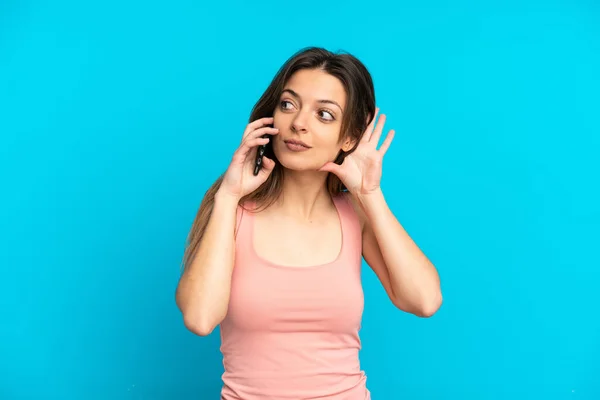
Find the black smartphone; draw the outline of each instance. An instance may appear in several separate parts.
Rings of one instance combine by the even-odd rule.
[[[254,172],[253,170],[254,176],[258,175],[259,172],[262,167],[262,164],[263,156],[267,150],[267,148],[270,144],[271,142],[270,140],[268,144],[258,146],[255,161]],[[271,136],[273,135],[271,135],[266,134],[261,137],[266,138]],[[271,125],[266,125],[269,127],[273,127],[272,123]]]

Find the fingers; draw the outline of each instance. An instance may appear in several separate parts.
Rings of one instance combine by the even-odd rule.
[[[395,134],[395,130],[390,130],[390,131],[387,135],[379,150],[381,156],[384,156],[390,146]]]
[[[243,139],[247,136],[253,131],[265,125],[268,125],[273,123],[273,117],[264,117],[266,118],[261,118],[254,121],[247,125],[247,126],[244,132]]]
[[[243,163],[255,147],[262,145],[266,145],[269,141],[269,137],[262,137],[268,135],[274,135],[280,132],[278,129],[270,126],[263,126],[272,124],[274,118],[270,117],[267,117],[258,119],[247,125],[241,144],[235,152],[233,157],[236,163]]]
[[[341,179],[343,175],[341,166],[335,163],[331,162],[328,162],[322,166],[318,171],[334,173],[336,175]]]
[[[270,140],[269,136],[265,138],[261,137],[259,137],[255,138],[249,139],[245,141],[243,146],[241,146],[248,149],[246,150],[251,150],[251,149],[260,145],[264,145],[268,143]]]
[[[242,143],[239,148],[238,151],[245,156],[252,148],[269,142],[269,137],[264,138],[263,135],[275,135],[279,133],[279,131],[277,128],[265,127],[263,128],[257,129],[251,132],[243,139]]]
[[[271,172],[275,166],[275,162],[271,159],[263,155],[262,162],[262,167],[260,170],[259,175],[264,175],[268,176]]]
[[[277,128],[268,127],[264,127],[255,130],[249,133],[244,139],[245,140],[251,139],[253,138],[260,137],[266,134],[273,135],[279,133],[279,129]]]
[[[371,121],[367,127],[363,135],[362,141],[367,143],[370,139],[373,131],[373,127],[375,123],[377,115],[378,115],[380,109],[377,107],[375,110],[375,112]]]
[[[246,159],[251,151],[257,147],[261,145],[265,145],[269,142],[270,138],[268,137],[265,138],[261,137],[255,137],[253,138],[249,138],[243,141],[242,145],[238,148],[234,154],[234,159],[236,162],[243,163]]]
[[[368,143],[374,149],[376,149],[382,134],[383,130],[386,120],[386,114],[381,114],[378,119],[375,126],[375,121],[380,109],[377,107],[373,118],[365,131],[361,140],[361,143]],[[390,130],[387,135],[379,150],[378,151],[382,157],[386,153],[390,146],[395,134],[395,130]]]
[[[379,118],[379,119],[375,128],[374,132],[373,132],[369,141],[376,147],[378,143],[381,136],[386,119],[386,115],[382,114]]]

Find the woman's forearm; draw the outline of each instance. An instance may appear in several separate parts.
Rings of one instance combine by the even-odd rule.
[[[189,266],[182,275],[177,289],[176,300],[178,306],[182,313],[186,327],[196,334],[204,336],[210,334],[220,323],[224,318],[227,312],[229,301],[231,281],[235,254],[235,232],[238,199],[230,196],[217,193],[211,215],[197,252]]]

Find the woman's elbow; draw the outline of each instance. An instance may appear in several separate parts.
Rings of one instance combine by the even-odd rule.
[[[419,316],[424,318],[428,318],[433,316],[440,308],[442,304],[442,295],[440,290],[434,295],[430,297],[430,298],[423,302],[422,306],[420,307],[420,311]]]
[[[199,336],[209,336],[213,331],[216,327],[216,325],[208,321],[204,318],[195,317],[188,314],[183,314],[183,321],[186,328],[193,333]]]

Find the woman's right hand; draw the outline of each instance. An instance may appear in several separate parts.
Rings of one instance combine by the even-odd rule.
[[[278,134],[278,129],[266,126],[273,123],[273,117],[266,117],[254,121],[246,126],[241,144],[233,155],[231,162],[225,174],[219,190],[220,193],[235,197],[238,200],[257,189],[260,185],[264,183],[274,168],[275,162],[263,155],[262,168],[255,177],[253,173],[257,151],[257,147],[269,143],[270,137],[262,138],[264,134],[273,135]]]

